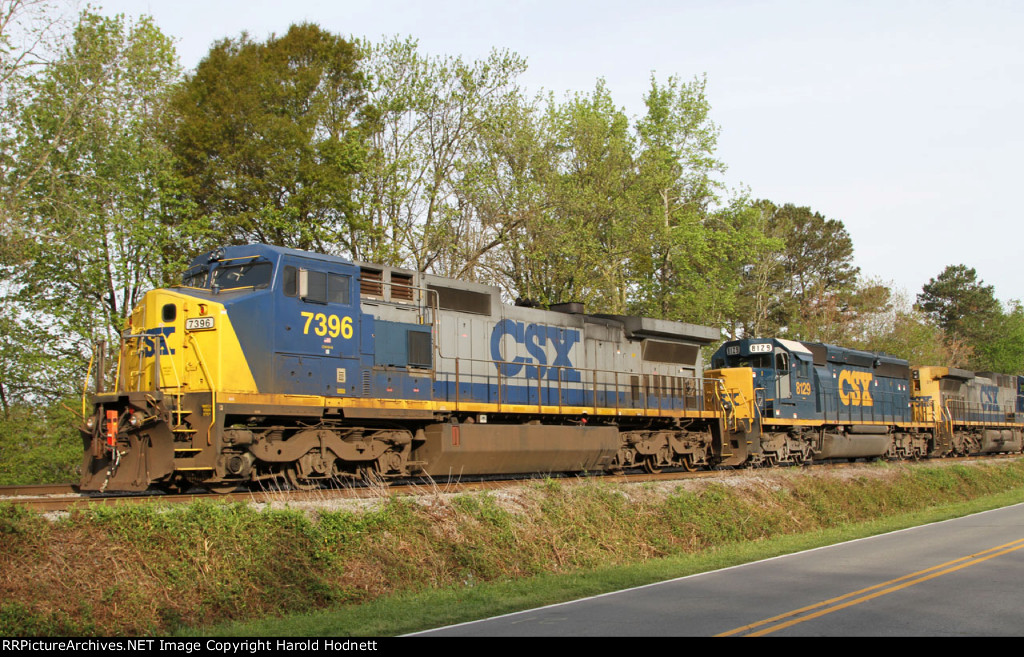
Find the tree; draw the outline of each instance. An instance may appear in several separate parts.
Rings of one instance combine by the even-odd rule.
[[[1024,312],[1019,303],[1014,302],[1006,313],[996,297],[994,287],[979,280],[975,269],[960,264],[947,266],[938,276],[929,280],[917,296],[918,307],[932,323],[948,334],[964,341],[972,350],[966,366],[977,371],[993,371],[1008,374],[1024,371]]]
[[[765,238],[750,255],[750,259],[741,270],[737,302],[730,329],[731,338],[772,336],[779,333],[779,318],[784,316],[786,300],[783,294],[785,275],[785,236],[782,223],[773,221],[775,206],[767,201],[759,201],[750,205],[755,229]]]
[[[631,237],[634,225],[633,186],[636,181],[634,162],[635,149],[628,118],[621,109],[616,107],[604,80],[599,80],[590,95],[577,94],[562,105],[549,106],[549,119],[558,148],[559,175],[550,179],[548,202],[551,207],[549,231],[554,230],[553,259],[558,264],[561,281],[553,288],[551,302],[580,301],[600,312],[619,314],[626,312],[628,288],[624,264],[634,243]]]
[[[732,225],[711,219],[711,208],[718,203],[721,184],[713,177],[725,171],[725,165],[714,156],[719,130],[709,117],[710,105],[705,96],[706,79],[698,78],[686,84],[671,76],[662,86],[652,74],[650,90],[644,97],[647,113],[635,124],[638,140],[635,233],[630,267],[639,298],[634,305],[635,312],[655,316],[693,319],[702,314],[697,304],[711,278],[718,278],[720,260],[709,256],[709,249],[722,246],[718,229]]]
[[[974,345],[975,357],[972,364],[977,371],[990,371],[1005,374],[1024,374],[1024,309],[1019,302],[1013,301],[1008,312],[1002,312],[994,319],[992,329],[985,340]]]
[[[63,17],[49,0],[0,0],[0,262],[8,262],[24,258],[13,230],[19,221],[22,192],[31,176],[24,173],[34,169],[21,161],[21,172],[16,178],[13,171],[19,163],[17,148],[18,119],[32,96],[31,82],[35,71],[42,67],[48,55],[60,49],[66,34],[63,30]],[[42,159],[32,164],[41,165],[49,155],[49,150],[39,154]]]
[[[635,179],[629,119],[614,104],[605,83],[599,80],[591,94],[576,94],[560,104],[550,95],[542,106],[519,99],[505,104],[497,116],[501,122],[481,131],[482,167],[474,171],[473,202],[499,232],[505,246],[487,262],[511,295],[534,301],[543,306],[568,301],[580,301],[595,312],[624,313],[629,291],[624,264],[630,249],[633,213],[630,186]]]
[[[175,157],[176,166],[196,206],[196,218],[208,221],[217,233],[236,243],[256,241],[322,252],[352,251],[352,245],[343,243],[356,219],[353,196],[365,157],[365,135],[371,127],[365,105],[366,80],[359,68],[360,55],[355,45],[312,24],[293,25],[283,37],[272,36],[266,43],[254,43],[247,35],[218,42],[172,97],[167,120],[167,140]]]
[[[906,359],[913,364],[963,368],[966,364],[973,351],[961,338],[948,335],[925,316],[919,309],[915,308],[904,291],[895,289],[890,296],[890,301],[885,310],[869,317],[863,329],[863,338],[855,344],[865,350],[882,352]]]
[[[786,204],[782,206],[764,200],[754,203],[762,215],[761,225],[766,237],[782,242],[782,250],[758,254],[761,260],[748,270],[744,283],[744,293],[755,300],[747,306],[749,323],[771,334],[783,333],[798,339],[818,340],[835,338],[833,318],[854,308],[863,313],[870,310],[864,305],[873,300],[884,305],[884,294],[857,289],[859,270],[853,263],[853,242],[841,221],[829,219],[809,208]]]
[[[502,219],[481,215],[476,206],[489,154],[483,149],[490,126],[502,120],[504,109],[519,100],[514,80],[526,67],[523,59],[512,53],[496,51],[484,60],[467,62],[457,57],[428,57],[421,54],[414,40],[394,40],[375,46],[360,44],[372,84],[368,93],[378,128],[369,137],[368,161],[357,190],[360,221],[352,224],[349,242],[355,258],[395,265],[403,265],[448,276],[470,278],[486,252],[502,243]]]
[[[877,315],[888,313],[891,293],[887,285],[862,280],[858,280],[853,289],[823,295],[812,304],[806,307],[801,307],[798,323],[801,339],[845,345],[857,345],[863,343],[869,326]]]
[[[503,287],[510,298],[518,297],[549,302],[561,295],[552,255],[560,238],[550,218],[549,190],[553,188],[558,166],[557,147],[549,116],[542,108],[540,99],[528,101],[517,93],[492,109],[486,122],[480,123],[474,137],[474,156],[461,185],[461,195],[479,219],[480,230],[473,253],[478,255],[480,277]]]
[[[917,297],[918,306],[932,321],[945,330],[969,339],[980,337],[986,324],[991,323],[1001,312],[1000,304],[994,295],[994,287],[977,279],[977,273],[974,269],[961,265],[948,265],[937,277],[932,278],[922,287],[922,291]]]
[[[155,124],[167,89],[180,75],[173,44],[147,17],[130,24],[121,17],[109,18],[86,12],[81,15],[66,49],[33,80],[33,99],[18,116],[16,161],[10,180],[20,188],[16,236],[24,258],[5,263],[6,286],[0,306],[4,324],[20,327],[0,347],[6,361],[0,367],[5,373],[22,372],[21,376],[5,380],[7,399],[60,396],[81,383],[93,340],[103,338],[115,345],[126,314],[146,289],[167,282],[172,271],[180,271],[187,251],[175,219],[182,211],[168,153],[157,137]]]

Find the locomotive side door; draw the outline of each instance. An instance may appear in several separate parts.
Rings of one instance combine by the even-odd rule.
[[[776,349],[775,358],[776,382],[776,398],[789,400],[792,396],[791,383],[791,377],[789,361],[789,354],[779,349]]]
[[[277,296],[278,318],[275,339],[275,391],[293,394],[340,396],[350,394],[353,384],[358,378],[358,336],[359,320],[358,297],[353,294],[354,266],[287,255],[281,260],[280,292]]]

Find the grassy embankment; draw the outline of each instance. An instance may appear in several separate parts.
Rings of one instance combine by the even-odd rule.
[[[415,499],[382,496],[367,508],[305,511],[293,508],[259,510],[243,504],[198,503],[185,507],[139,506],[97,507],[54,521],[3,504],[0,510],[0,635],[220,633],[234,635],[381,635],[401,633],[650,582],[1024,500],[1024,459],[964,464],[867,464],[851,470],[795,469],[744,472],[718,482],[663,485],[615,485],[599,482],[538,481],[495,493],[427,496]]]

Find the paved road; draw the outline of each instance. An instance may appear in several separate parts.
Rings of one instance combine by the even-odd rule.
[[[994,511],[601,596],[432,631],[428,635],[560,637],[571,636],[710,636],[714,635],[827,636],[1016,636],[1024,634],[1024,504]]]

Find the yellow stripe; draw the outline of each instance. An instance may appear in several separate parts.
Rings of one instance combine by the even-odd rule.
[[[815,427],[839,425],[851,425],[894,426],[910,428],[931,428],[935,425],[931,423],[907,422],[866,421],[848,420],[817,420],[774,418],[763,417],[762,424],[766,426],[810,426]]]
[[[956,421],[952,423],[954,427],[959,427],[963,426],[968,427],[979,427],[977,428],[991,427],[1024,428],[1024,423],[998,422],[978,422]]]
[[[960,558],[885,582],[753,623],[716,635],[722,637],[735,635],[817,609],[818,611],[745,636],[763,636],[830,613],[933,579],[1014,551],[1024,548],[1024,539],[1020,539],[974,554]]]
[[[552,405],[464,402],[457,403],[446,401],[397,399],[337,398],[307,395],[234,393],[226,392],[221,394],[219,401],[223,403],[265,406],[269,409],[279,405],[340,408],[362,408],[392,410],[422,410],[434,412],[476,412],[491,413],[571,415],[595,414],[593,406],[562,406]],[[657,417],[700,418],[717,419],[720,415],[714,411],[639,409],[607,407],[598,407],[595,413],[604,416]]]

